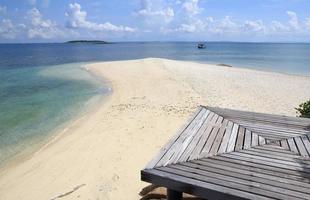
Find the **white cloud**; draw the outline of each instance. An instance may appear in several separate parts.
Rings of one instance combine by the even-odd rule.
[[[213,22],[213,18],[208,18],[204,20],[197,19],[191,23],[185,24],[186,23],[181,24],[178,28],[174,29],[174,31],[179,32],[191,33],[195,33],[207,31],[207,28],[209,24]]]
[[[0,14],[5,14],[7,10],[6,6],[1,6],[0,4]]]
[[[3,19],[0,24],[0,37],[7,39],[14,39],[16,36],[17,32],[16,27],[15,27],[10,19]]]
[[[121,26],[114,25],[109,22],[103,23],[95,23],[87,20],[87,13],[86,11],[82,11],[81,8],[80,4],[76,3],[72,4],[69,4],[69,9],[66,15],[68,19],[67,23],[67,27],[69,28],[73,28],[77,29],[80,28],[95,31],[105,31],[124,32],[134,32],[137,31],[133,28],[126,26],[119,25]]]
[[[185,0],[182,5],[182,6],[187,13],[187,14],[191,15],[195,15],[200,13],[202,11],[202,7],[201,9],[198,4],[199,4],[199,0]]]
[[[239,25],[235,22],[233,20],[231,16],[225,16],[223,19],[219,20],[215,20],[209,27],[208,31],[211,33],[219,34],[232,33],[236,33],[240,32],[240,25]]]
[[[151,21],[155,21],[159,18],[164,20],[164,22],[168,23],[173,19],[174,15],[174,10],[170,7],[165,8],[162,6],[157,7],[156,9],[152,2],[154,1],[146,0],[141,0],[141,9],[139,10],[135,13],[136,15],[144,17],[147,20]]]
[[[265,32],[266,27],[265,26],[261,20],[252,21],[248,20],[246,20],[243,26],[244,31],[249,32],[258,32],[262,33]]]
[[[287,11],[287,16],[288,14],[290,18],[288,22],[288,23],[290,27],[296,30],[299,29],[299,21],[296,13],[291,11]]]
[[[282,23],[278,21],[273,21],[271,22],[270,31],[271,31],[275,33],[287,32],[289,30],[288,26],[286,26]]]
[[[30,21],[30,24],[28,28],[28,37],[31,38],[38,38],[49,39],[54,38],[59,36],[63,36],[64,33],[60,29],[55,22],[52,21],[47,19],[43,19],[43,18],[40,12],[37,8],[33,8],[27,12],[27,19],[31,20]]]
[[[192,33],[197,31],[197,27],[193,24],[181,24],[179,28],[175,29],[177,30],[175,31],[182,32]]]

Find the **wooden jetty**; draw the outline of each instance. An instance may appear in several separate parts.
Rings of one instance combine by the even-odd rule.
[[[310,119],[240,111],[234,110],[200,106],[191,118],[169,142],[163,147],[155,158],[149,162],[145,169],[141,170],[141,180],[160,186],[166,187],[169,200],[175,200],[182,199],[183,192],[210,200],[237,199],[255,199],[259,200],[276,199],[297,199],[310,200]]]

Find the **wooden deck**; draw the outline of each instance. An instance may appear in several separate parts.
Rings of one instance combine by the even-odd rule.
[[[191,118],[169,142],[162,148],[158,154],[141,172],[141,180],[166,187],[172,192],[184,192],[208,199],[256,199],[260,200],[271,199],[299,199],[310,200],[310,120],[299,118],[247,112],[200,106]]]

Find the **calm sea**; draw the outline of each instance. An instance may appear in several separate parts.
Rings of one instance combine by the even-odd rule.
[[[86,62],[122,60],[155,57],[213,63],[222,63],[234,66],[305,75],[310,75],[310,44],[289,44],[253,43],[208,42],[206,49],[196,49],[196,43],[186,42],[153,42],[141,43],[117,43],[100,45],[92,44],[0,44],[0,163],[34,145],[46,138],[54,130],[73,117],[77,112],[81,112],[89,100],[108,92],[103,84],[81,67]]]

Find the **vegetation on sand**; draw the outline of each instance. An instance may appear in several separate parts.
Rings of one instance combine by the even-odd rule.
[[[298,108],[295,108],[299,117],[310,118],[310,100],[309,100],[305,102],[300,104]]]

